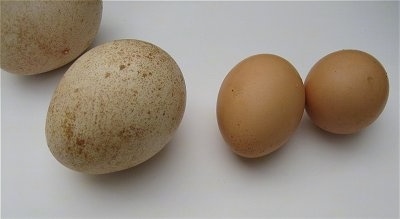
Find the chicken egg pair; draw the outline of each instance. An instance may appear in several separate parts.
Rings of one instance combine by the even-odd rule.
[[[282,57],[271,54],[260,54],[248,57],[236,65],[227,75],[223,81],[219,91],[216,109],[218,126],[224,139],[235,153],[243,157],[251,158],[262,157],[275,151],[286,143],[299,125],[305,109],[313,123],[320,128],[326,131],[337,134],[349,134],[357,132],[366,127],[376,120],[385,107],[388,96],[389,84],[386,71],[376,58],[367,53],[357,50],[340,50],[327,55],[317,62],[311,69],[304,83],[294,66]]]

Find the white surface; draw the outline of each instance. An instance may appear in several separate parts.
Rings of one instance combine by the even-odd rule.
[[[104,2],[103,19],[94,45],[121,38],[134,38],[152,42],[167,51],[178,63],[185,77],[187,88],[187,104],[184,118],[174,138],[163,151],[147,162],[128,170],[108,175],[92,176],[81,174],[67,169],[54,159],[47,147],[44,132],[45,119],[51,95],[67,67],[48,73],[35,76],[17,76],[1,71],[1,110],[2,214],[3,218],[32,217],[150,217],[230,217],[234,216],[249,217],[255,216],[292,217],[370,217],[377,218],[398,216],[399,192],[399,2],[393,2],[220,2]],[[237,158],[223,141],[216,122],[215,105],[219,87],[224,77],[233,66],[246,57],[259,53],[273,53],[284,57],[296,67],[304,80],[311,66],[324,55],[345,48],[352,48],[365,51],[376,57],[386,68],[390,82],[390,94],[385,110],[374,124],[360,133],[349,136],[340,136],[328,134],[314,127],[305,114],[299,127],[288,143],[280,150],[262,159],[248,160]]]

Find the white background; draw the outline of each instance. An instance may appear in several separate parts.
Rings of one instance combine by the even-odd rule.
[[[187,103],[184,118],[172,141],[158,154],[147,162],[128,170],[106,175],[90,176],[69,170],[56,161],[47,148],[44,130],[47,108],[53,92],[68,66],[51,72],[35,76],[18,76],[1,71],[1,205],[3,218],[27,217],[86,217],[107,218],[155,216],[168,217],[250,217],[254,216],[287,217],[367,217],[377,218],[398,216],[399,194],[399,2],[162,2],[104,2],[102,22],[94,46],[116,39],[127,38],[141,39],[157,45],[165,50],[177,61],[185,77],[187,89]],[[305,113],[297,130],[288,143],[275,153],[261,159],[245,160],[233,154],[220,135],[216,121],[215,104],[221,82],[232,67],[248,56],[260,53],[272,53],[284,57],[296,67],[304,80],[309,70],[316,61],[331,52],[348,48],[363,50],[375,56],[386,68],[390,82],[390,94],[385,110],[374,124],[356,135],[343,136],[328,134],[314,127]]]

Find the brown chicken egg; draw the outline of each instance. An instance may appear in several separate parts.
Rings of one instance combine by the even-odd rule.
[[[332,53],[324,57],[315,64],[310,71],[305,81],[306,99],[306,111],[315,125],[326,131],[337,134],[349,134],[357,132],[368,126],[377,119],[385,107],[388,96],[389,88],[389,84],[387,74],[384,68],[377,59],[367,53],[356,50],[341,50]]]
[[[304,112],[305,96],[305,92],[302,80],[295,68],[286,60],[278,56],[270,54],[260,54],[246,58],[234,67],[228,74],[221,85],[218,97],[216,110],[218,123],[220,131],[224,139],[235,153],[243,157],[252,158],[264,156],[280,148],[289,138],[298,126]]]

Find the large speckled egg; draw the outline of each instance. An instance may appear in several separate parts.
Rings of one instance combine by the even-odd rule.
[[[305,94],[303,83],[300,76],[294,67],[286,60],[278,56],[270,54],[260,54],[246,58],[235,66],[228,74],[223,81],[219,93],[217,103],[217,119],[220,131],[224,139],[235,153],[243,157],[252,158],[260,157],[271,153],[284,145],[297,128],[304,112]]]
[[[46,128],[46,134],[48,146],[55,158],[65,166],[77,171],[93,174],[100,174],[113,172],[130,168],[147,160],[156,154],[170,141],[179,125],[184,113],[186,98],[186,91],[184,79],[179,67],[172,57],[160,48],[148,42],[127,39],[110,42],[96,47],[90,50],[75,61],[62,78],[51,100],[47,115]]]
[[[49,71],[62,66],[74,60],[88,48],[94,39],[98,31],[100,25],[102,14],[102,0],[72,1],[52,1],[0,1],[1,9],[1,68],[8,72],[23,75],[37,74]]]

